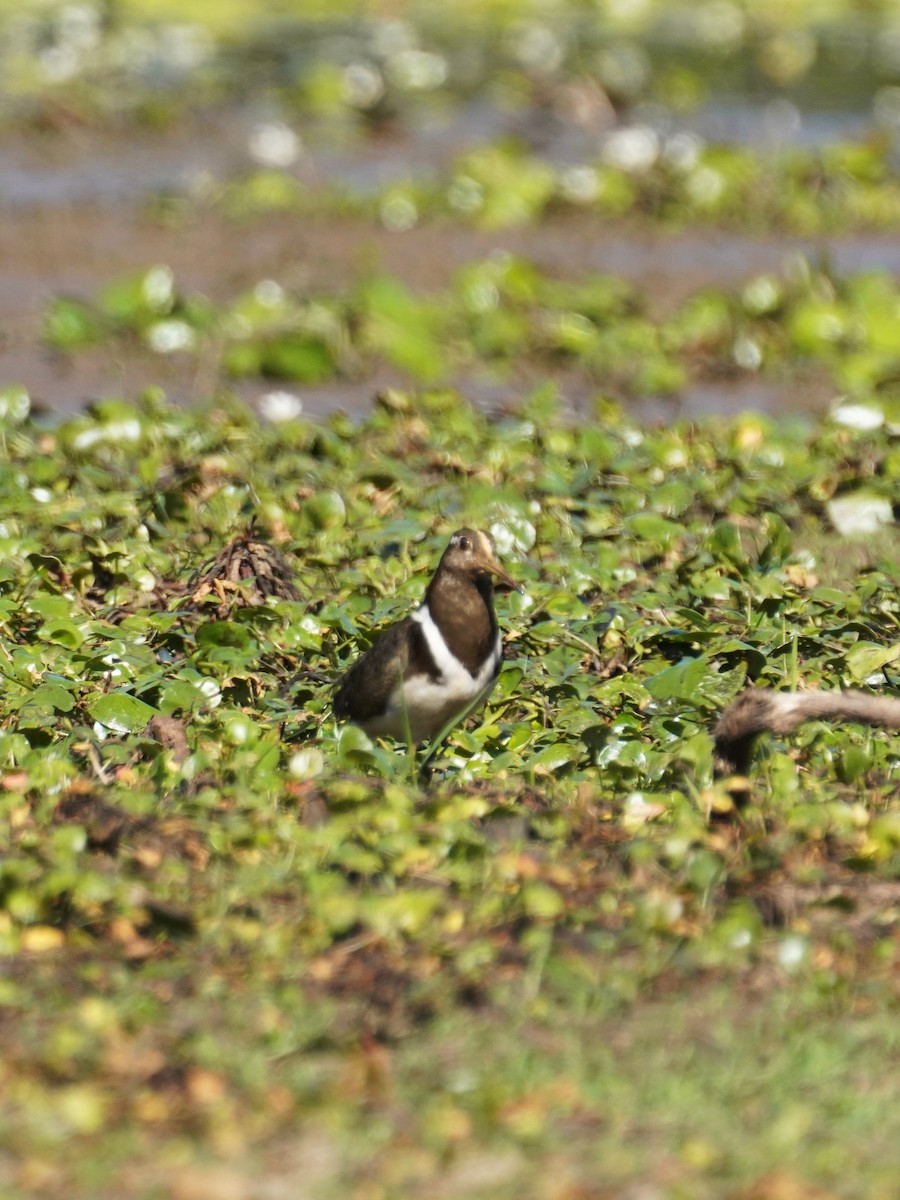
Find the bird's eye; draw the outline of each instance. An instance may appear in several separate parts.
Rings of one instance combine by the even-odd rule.
[[[469,538],[465,536],[460,536],[458,543],[459,548],[465,551],[471,550],[472,546],[471,542]]]

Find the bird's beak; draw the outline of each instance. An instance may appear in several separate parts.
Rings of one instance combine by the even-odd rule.
[[[507,589],[521,592],[522,588],[516,581],[501,565],[494,556],[485,556],[482,564],[485,570],[491,574]]]

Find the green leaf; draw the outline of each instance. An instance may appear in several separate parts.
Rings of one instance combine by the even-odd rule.
[[[859,641],[845,653],[845,663],[852,677],[858,681],[864,680],[887,664],[896,660],[900,654],[900,644],[885,646],[874,643]]]
[[[645,681],[645,687],[656,700],[673,699],[695,701],[700,693],[701,685],[709,671],[709,665],[703,657],[682,658],[678,663],[661,671]]]
[[[874,759],[870,743],[862,746],[849,744],[842,750],[837,762],[836,768],[838,776],[843,783],[851,784],[857,780],[872,768]]]
[[[563,767],[580,757],[581,751],[579,746],[563,742],[559,742],[544,748],[528,759],[525,765],[525,769],[541,775],[553,774]]]
[[[384,355],[388,360],[418,379],[434,383],[444,372],[444,362],[441,346],[431,332],[429,315],[420,298],[415,296],[398,280],[385,276],[370,280],[363,293],[363,301],[367,311],[366,335],[373,348]]]
[[[564,902],[559,893],[552,887],[546,884],[538,882],[531,882],[524,885],[521,893],[523,905],[527,914],[533,918],[552,920],[561,914],[564,909]]]
[[[199,647],[206,648],[223,646],[241,650],[248,650],[253,643],[253,639],[247,630],[240,624],[230,621],[212,621],[201,625],[197,632],[197,643]]]
[[[45,317],[44,324],[44,338],[50,346],[63,352],[73,352],[84,348],[100,338],[102,330],[99,318],[88,306],[76,300],[62,298],[53,301]]]
[[[39,635],[43,640],[61,645],[72,649],[76,649],[81,646],[85,639],[85,632],[76,622],[69,620],[56,620],[45,623],[39,630]]]
[[[335,376],[337,366],[332,351],[325,343],[318,339],[292,336],[277,339],[264,344],[257,369],[275,378],[310,383],[323,381]],[[235,374],[243,373],[236,369]]]
[[[59,684],[44,682],[26,697],[22,705],[21,712],[31,708],[48,709],[59,712],[68,712],[72,710],[76,702],[71,692]]]
[[[134,732],[144,729],[152,717],[157,714],[157,710],[134,696],[123,692],[110,692],[88,702],[87,707],[92,718],[109,729],[118,732]]]

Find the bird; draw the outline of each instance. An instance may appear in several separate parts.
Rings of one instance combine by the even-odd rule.
[[[497,560],[494,542],[487,532],[466,527],[454,532],[428,585],[422,605],[409,615],[386,629],[337,682],[331,707],[338,720],[350,720],[372,737],[390,737],[416,745],[433,738],[449,724],[484,701],[497,681],[502,655],[502,644],[492,600],[495,579],[516,592],[522,589]]]
[[[714,748],[714,773],[717,778],[745,777],[749,770],[753,746],[757,736],[762,733],[788,734],[807,720],[815,719],[833,722],[855,722],[888,729],[900,729],[900,699],[875,696],[857,690],[829,691],[818,690],[777,692],[766,688],[746,688],[724,709],[713,730]],[[728,790],[736,804],[743,805],[749,798],[749,787],[745,779],[737,778],[727,783]]]

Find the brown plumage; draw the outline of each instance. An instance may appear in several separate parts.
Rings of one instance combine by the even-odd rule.
[[[714,770],[717,777],[746,776],[749,770],[754,741],[760,733],[789,734],[805,721],[815,719],[836,722],[855,722],[888,729],[900,729],[900,700],[875,696],[855,690],[836,691],[777,692],[760,688],[749,688],[740,694],[722,713],[713,731],[715,746]],[[728,789],[735,800],[743,804],[749,798],[749,790],[744,784]]]
[[[499,671],[501,655],[500,637],[492,602],[493,578],[516,590],[518,586],[497,561],[491,538],[483,532],[464,527],[453,535],[426,590],[424,602],[414,613],[386,629],[338,682],[332,708],[338,719],[349,719],[374,736],[387,736],[419,742],[435,736],[452,717],[488,695]]]

